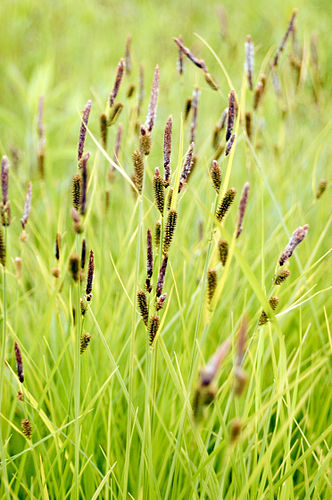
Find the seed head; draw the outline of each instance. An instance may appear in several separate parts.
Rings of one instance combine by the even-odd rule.
[[[326,179],[322,179],[319,184],[316,194],[316,199],[318,199],[322,196],[325,191],[327,187],[327,181]]]
[[[251,140],[252,136],[252,115],[250,111],[247,111],[245,115],[245,121],[246,133],[249,140]]]
[[[263,73],[260,77],[260,78],[256,87],[254,95],[254,101],[253,105],[255,111],[256,110],[261,101],[262,98],[264,94],[266,83],[266,77]]]
[[[260,326],[266,324],[269,320],[268,314],[264,311],[262,311],[259,321],[259,324]],[[274,310],[277,308],[277,307],[279,303],[279,298],[277,297],[272,297],[269,299],[269,303],[273,311]]]
[[[164,305],[164,303],[167,297],[167,293],[164,293],[157,299],[156,308],[157,311],[162,309]]]
[[[174,189],[172,188],[170,188],[168,193],[167,200],[167,210],[170,210],[173,196]]]
[[[206,82],[210,87],[211,89],[216,91],[219,89],[219,85],[214,78],[210,73],[205,71],[204,73],[204,77]]]
[[[22,431],[24,435],[27,439],[30,439],[32,435],[32,427],[31,423],[28,419],[24,418],[21,422],[21,425]]]
[[[84,237],[82,240],[81,258],[81,269],[84,270],[86,257],[86,240]]]
[[[225,156],[228,156],[230,153],[233,146],[236,135],[234,133],[227,144],[225,154]]]
[[[245,69],[247,76],[250,90],[253,90],[253,80],[254,58],[254,46],[250,35],[247,35],[247,36],[245,44]]]
[[[237,238],[239,237],[242,231],[242,226],[245,212],[248,200],[249,188],[249,182],[247,182],[244,186],[240,202],[239,209],[238,221],[236,237]]]
[[[61,234],[59,233],[57,233],[55,243],[55,257],[57,261],[58,261],[60,257],[61,239]]]
[[[105,113],[102,113],[100,116],[100,130],[102,147],[106,150],[107,144],[107,117]]]
[[[285,250],[281,256],[279,262],[280,266],[284,265],[284,264],[292,255],[295,249],[303,240],[306,236],[308,231],[309,225],[307,224],[302,227],[301,226],[296,229],[293,233],[287,246]]]
[[[22,259],[20,257],[16,257],[14,260],[14,265],[15,269],[16,277],[18,280],[21,278],[22,274]]]
[[[83,154],[84,150],[86,135],[86,126],[87,126],[90,113],[91,109],[92,102],[93,101],[89,100],[86,105],[83,111],[82,112],[82,119],[79,136],[78,149],[78,162],[79,162]]]
[[[21,220],[22,228],[25,229],[26,224],[27,224],[31,209],[32,191],[32,182],[29,182],[27,192],[24,209],[24,213],[22,218]]]
[[[234,443],[236,441],[240,434],[242,429],[242,421],[239,419],[235,419],[232,424],[231,431],[231,436],[230,438],[232,443]]]
[[[193,111],[193,115],[192,119],[190,137],[190,142],[194,144],[196,134],[197,120],[198,103],[200,95],[200,91],[198,86],[196,86],[193,92],[193,96],[192,100],[191,107]]]
[[[119,117],[121,113],[124,106],[122,102],[118,102],[111,108],[109,116],[107,123],[108,128],[109,127],[115,124]]]
[[[137,302],[141,317],[145,325],[148,326],[149,312],[148,304],[146,295],[144,291],[143,290],[139,290],[137,294]]]
[[[180,46],[179,48],[177,66],[177,67],[179,74],[180,75],[184,74],[183,73],[184,67],[183,55],[183,51]],[[182,44],[183,39],[182,35],[179,35],[179,39]]]
[[[166,254],[168,253],[174,234],[175,229],[178,215],[176,211],[177,210],[169,210],[166,222],[165,232],[163,244],[163,253]]]
[[[131,72],[131,53],[130,48],[131,50],[131,45],[132,37],[128,35],[126,43],[125,58],[125,70],[127,75],[129,75]]]
[[[189,49],[185,46],[184,46],[182,41],[178,38],[173,38],[173,39],[178,46],[191,62],[192,62],[199,68],[206,72],[208,71],[208,69],[204,61],[205,60],[199,59],[193,55]]]
[[[207,296],[208,304],[211,304],[212,299],[214,295],[217,285],[217,271],[214,269],[209,269],[207,275]]]
[[[90,156],[90,153],[86,153],[80,162],[80,166],[82,173],[81,195],[80,200],[80,211],[81,215],[84,215],[86,211],[87,195],[87,163]]]
[[[81,190],[82,178],[80,174],[76,174],[73,178],[72,183],[72,193],[73,207],[77,212],[79,209],[81,197]]]
[[[164,182],[166,188],[169,185],[170,181],[171,170],[170,167],[171,151],[172,131],[172,116],[170,115],[166,123],[164,134],[163,154],[164,156],[164,169],[165,171]]]
[[[73,221],[73,227],[75,232],[79,234],[83,232],[83,227],[81,223],[80,217],[76,209],[74,208],[72,208],[71,213]]]
[[[279,46],[276,52],[272,63],[272,67],[276,67],[278,64],[279,57],[281,53],[284,49],[287,41],[290,35],[294,28],[295,18],[297,14],[297,9],[294,9],[292,15],[291,19],[288,26],[285,34],[280,45]]]
[[[86,293],[86,297],[87,301],[91,301],[92,297],[92,288],[94,276],[94,254],[93,250],[91,250],[89,256],[88,274],[87,278]]]
[[[151,348],[152,346],[158,331],[160,322],[160,319],[158,315],[154,315],[150,318],[148,331],[149,335],[149,342]]]
[[[218,241],[218,245],[219,257],[221,262],[223,266],[225,266],[228,254],[228,244],[226,240],[221,239]]]
[[[72,277],[75,282],[77,282],[79,279],[79,256],[75,253],[71,255],[69,259],[69,270]]]
[[[142,154],[138,151],[137,150],[133,153],[134,175],[134,183],[140,195],[141,194],[142,194],[143,181],[144,173],[144,164]]]
[[[151,133],[147,131],[146,127],[143,125],[141,125],[140,142],[140,150],[142,154],[146,155],[146,156],[150,154],[151,150]]]
[[[0,229],[0,262],[4,268],[6,265],[6,250],[4,238],[3,232],[1,228]]]
[[[20,382],[23,383],[24,381],[24,379],[23,362],[20,348],[17,342],[16,341],[14,345],[16,361],[17,371],[18,377]]]
[[[192,166],[193,158],[194,143],[192,142],[187,152],[184,162],[184,164],[180,179],[179,189],[179,193],[181,191],[186,183],[187,178],[190,172]]]
[[[162,294],[164,283],[167,266],[168,260],[168,254],[164,255],[161,267],[159,273],[157,285],[156,290],[156,294],[157,298],[161,296]]]
[[[228,189],[220,203],[217,209],[216,213],[216,217],[219,222],[221,222],[225,216],[230,207],[234,200],[236,193],[236,192],[235,188],[232,188]]]
[[[164,183],[161,177],[159,171],[159,170],[158,166],[155,170],[155,174],[153,178],[153,188],[155,201],[156,205],[162,216],[163,216],[165,198],[164,195]]]
[[[88,333],[83,333],[80,340],[80,354],[83,354],[86,350],[89,344],[91,339],[91,335]]]
[[[290,271],[287,269],[281,269],[275,280],[275,284],[278,285],[279,285],[285,281],[288,277],[290,275]]]
[[[216,351],[213,355],[209,360],[205,367],[201,369],[200,374],[200,382],[201,386],[206,386],[210,385],[213,380],[217,374],[217,373],[229,350],[231,344],[231,340],[227,339]]]
[[[210,172],[212,183],[217,193],[219,193],[220,188],[221,184],[221,170],[217,161],[215,160],[213,160],[211,167]]]
[[[186,101],[184,117],[184,121],[186,121],[188,117],[191,110],[192,102],[192,97],[188,97]]]
[[[160,74],[159,70],[159,66],[157,65],[155,69],[153,81],[152,86],[150,102],[146,119],[146,123],[145,123],[148,132],[151,132],[153,128],[156,118],[157,101],[158,97],[159,89],[159,78]]]
[[[233,89],[229,94],[228,118],[228,119],[226,135],[226,141],[228,141],[231,137],[233,129],[235,116],[235,92]]]
[[[118,65],[114,86],[112,91],[110,94],[109,99],[109,103],[110,107],[112,107],[119,90],[123,75],[125,67],[125,62],[123,58],[121,58],[119,63]]]
[[[2,158],[1,165],[1,174],[2,194],[2,200],[3,206],[7,206],[6,205],[8,201],[8,194],[9,174],[9,162],[7,156],[3,156]]]
[[[155,240],[155,245],[157,248],[158,249],[160,245],[161,231],[161,222],[159,221],[157,221],[155,225],[155,236],[154,234]]]

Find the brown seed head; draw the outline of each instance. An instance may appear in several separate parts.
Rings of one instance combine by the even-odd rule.
[[[156,296],[159,297],[162,295],[163,288],[164,284],[165,277],[167,266],[168,260],[168,256],[166,253],[163,258],[162,264],[159,273],[158,280],[156,290]]]
[[[134,173],[134,183],[140,195],[141,194],[142,194],[143,181],[144,173],[144,164],[142,154],[138,151],[137,150],[133,153]]]
[[[94,276],[94,268],[95,270],[94,261],[94,254],[93,250],[91,250],[89,256],[88,274],[87,278],[86,293],[86,297],[87,301],[91,301],[92,297],[92,288]]]
[[[23,364],[21,352],[20,348],[17,342],[15,342],[14,347],[16,360],[17,372],[19,380],[22,384],[24,381],[24,377]]]
[[[319,184],[316,194],[316,199],[318,199],[322,196],[325,191],[327,187],[327,181],[326,179],[322,179]]]
[[[158,166],[155,170],[155,174],[153,178],[153,185],[154,197],[156,205],[158,209],[162,216],[163,216],[164,206],[165,201],[164,192],[164,184],[163,180],[160,175]]]
[[[221,240],[218,241],[218,245],[219,257],[221,262],[223,266],[225,266],[228,254],[228,244],[226,240],[221,239]]]
[[[32,435],[32,427],[31,422],[27,419],[26,418],[21,421],[21,425],[22,431],[24,435],[27,439],[30,439]]]
[[[236,193],[236,192],[235,188],[232,188],[228,189],[220,203],[217,209],[216,213],[216,217],[219,222],[221,222],[225,216],[230,207],[234,200]]]
[[[72,196],[73,206],[76,211],[80,210],[79,209],[81,197],[81,192],[82,178],[80,174],[76,174],[73,178],[72,183]]]
[[[91,335],[88,333],[83,333],[80,340],[80,354],[83,354],[86,350],[91,340]]]
[[[150,319],[148,331],[149,335],[149,342],[151,348],[152,346],[158,331],[160,322],[160,319],[158,315],[153,315]]]
[[[3,231],[0,227],[0,262],[4,268],[6,265],[6,250],[4,238]]]
[[[158,249],[160,245],[161,231],[161,222],[159,221],[157,221],[155,225],[155,236],[154,234],[155,240],[155,245],[157,248]]]
[[[109,99],[109,103],[110,107],[112,107],[119,90],[123,75],[125,67],[125,62],[123,58],[121,58],[119,63],[118,65],[114,86],[112,91],[110,94]]]
[[[244,186],[243,191],[241,197],[239,208],[238,221],[236,237],[237,238],[239,237],[242,231],[242,228],[244,216],[246,209],[248,200],[249,188],[250,186],[248,181]]]
[[[208,304],[211,304],[217,285],[217,271],[214,269],[209,269],[207,275],[207,296]]]
[[[285,281],[288,277],[290,275],[290,271],[287,269],[282,269],[277,276],[275,280],[275,284],[278,285],[279,285]]]
[[[82,119],[79,136],[78,149],[78,162],[79,162],[83,154],[84,150],[86,135],[86,126],[87,126],[90,113],[91,109],[92,102],[93,101],[89,100],[86,105],[83,111],[82,112]]]
[[[210,170],[210,174],[213,186],[215,189],[218,194],[220,189],[221,183],[221,170],[217,161],[215,160],[213,160]]]
[[[169,210],[166,222],[165,232],[163,244],[163,253],[166,254],[168,253],[174,234],[175,229],[177,220],[177,214],[176,210]]]
[[[149,312],[148,304],[146,295],[144,291],[143,290],[139,290],[137,294],[137,302],[141,317],[145,325],[148,326]]]
[[[71,255],[69,259],[69,270],[72,277],[75,282],[77,282],[79,279],[79,256],[75,253]]]

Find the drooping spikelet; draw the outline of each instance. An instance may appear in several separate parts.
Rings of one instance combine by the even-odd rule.
[[[115,80],[114,85],[109,97],[109,103],[110,107],[112,107],[119,90],[123,75],[125,67],[125,62],[123,58],[121,58],[119,63],[118,66]]]
[[[282,269],[278,274],[275,280],[275,284],[278,285],[279,285],[285,281],[288,277],[290,275],[290,271],[287,269]]]
[[[143,290],[139,290],[137,294],[137,302],[141,317],[145,325],[148,326],[149,312],[148,304],[146,295],[144,291]]]
[[[195,142],[196,131],[197,123],[197,118],[198,104],[200,93],[199,87],[197,86],[194,88],[192,100],[191,107],[193,111],[192,118],[190,133],[190,142],[193,143]]]
[[[166,223],[165,229],[165,233],[163,243],[163,252],[164,254],[168,253],[174,234],[175,229],[178,215],[176,210],[172,209],[174,210],[169,210]]]
[[[221,222],[225,216],[235,198],[236,192],[235,188],[232,188],[228,189],[216,210],[216,217],[219,222]]]
[[[106,151],[107,143],[107,117],[105,113],[102,113],[100,116],[100,126],[101,142],[102,146]]]
[[[21,219],[22,228],[25,229],[26,224],[27,224],[31,209],[32,191],[32,182],[30,181],[28,185],[24,209],[24,213],[22,218]]]
[[[326,179],[322,179],[319,184],[316,194],[316,199],[318,199],[322,196],[325,191],[327,187],[327,181]]]
[[[221,239],[218,241],[218,245],[219,257],[221,262],[223,266],[225,266],[228,254],[228,244],[226,240]]]
[[[260,326],[266,324],[269,320],[268,314],[264,311],[262,311],[259,321],[259,324]],[[269,299],[269,303],[273,311],[274,310],[277,308],[277,307],[279,303],[279,298],[275,296]]]
[[[162,295],[165,278],[168,260],[168,256],[166,253],[163,258],[162,264],[159,272],[157,284],[156,289],[156,296],[157,298],[161,296]]]
[[[255,110],[256,110],[261,101],[264,94],[266,83],[266,77],[263,73],[260,77],[260,78],[256,87],[254,95],[254,101],[253,106]]]
[[[254,46],[250,35],[247,35],[247,36],[245,44],[245,69],[247,76],[249,86],[250,90],[253,90],[253,80],[254,58]]]
[[[294,28],[295,16],[296,18],[297,13],[297,9],[294,9],[292,15],[291,19],[289,23],[285,34],[280,45],[279,46],[274,56],[272,64],[272,67],[276,67],[278,64],[279,57],[281,53],[284,49],[287,41],[290,35]]]
[[[306,236],[308,231],[309,225],[307,224],[302,227],[301,226],[296,229],[293,233],[287,246],[285,250],[282,254],[279,260],[279,262],[280,266],[285,265],[284,264],[292,255],[295,249],[303,240]]]
[[[87,197],[87,182],[88,184],[87,175],[87,163],[90,156],[90,153],[86,153],[80,162],[80,168],[82,172],[81,176],[82,178],[81,188],[80,207],[80,211],[81,215],[84,215],[86,211]]]
[[[23,362],[20,348],[17,342],[15,342],[14,347],[16,360],[17,372],[19,380],[22,384],[24,381],[24,379]]]
[[[170,115],[167,120],[164,133],[163,153],[164,159],[164,169],[165,173],[164,178],[164,184],[166,188],[169,185],[170,181],[171,170],[170,167],[171,151],[172,131],[172,116]]]
[[[160,319],[158,315],[154,315],[150,318],[148,331],[149,335],[149,342],[151,348],[158,331],[160,322]]]
[[[71,255],[69,259],[69,270],[72,277],[75,282],[77,282],[79,279],[79,256],[75,253]]]
[[[133,153],[134,175],[133,180],[136,187],[140,195],[141,194],[142,194],[143,181],[144,173],[144,164],[142,154],[138,151],[137,150]]]
[[[80,339],[80,354],[83,354],[86,350],[91,340],[91,335],[88,333],[83,333]]]
[[[30,439],[32,435],[32,426],[30,421],[26,418],[25,418],[21,421],[21,425],[22,431],[24,435],[27,439]]]
[[[221,183],[221,170],[217,161],[215,160],[213,160],[210,170],[210,174],[213,186],[218,194],[220,189]]]
[[[192,167],[193,159],[194,144],[193,141],[190,145],[185,157],[183,169],[180,178],[179,188],[179,192],[182,190],[186,183],[186,181],[190,172]]]
[[[79,136],[78,147],[78,162],[79,162],[83,154],[84,150],[86,135],[86,126],[87,126],[90,113],[91,109],[92,101],[90,100],[89,99],[82,113],[82,119]]]
[[[153,255],[152,236],[151,231],[149,228],[147,231],[147,273],[146,286],[146,290],[150,293],[152,289],[151,283],[151,279],[153,272]]]
[[[238,238],[242,232],[242,228],[244,216],[248,200],[249,188],[250,186],[248,181],[244,186],[243,192],[242,193],[240,202],[239,207],[238,222],[237,227],[236,238]]]
[[[228,142],[226,147],[225,156],[228,156],[230,153],[232,149],[236,135],[237,134],[233,134]]]
[[[88,272],[86,290],[86,300],[91,302],[92,298],[92,288],[94,276],[94,254],[93,250],[91,250],[89,256]]]
[[[174,37],[173,39],[178,46],[187,57],[190,61],[191,61],[199,68],[205,70],[203,71],[208,71],[208,69],[204,61],[204,60],[196,58],[187,47],[185,47],[180,39]]]
[[[207,298],[208,304],[211,304],[217,285],[217,271],[214,269],[208,269],[207,276]]]
[[[153,128],[156,118],[157,102],[159,90],[159,78],[160,74],[159,70],[159,66],[157,65],[155,69],[153,81],[152,85],[151,96],[148,111],[145,124],[148,132],[151,132]]]
[[[82,178],[80,174],[77,174],[73,177],[72,182],[72,196],[73,208],[78,211],[79,209],[81,197],[81,190]]]
[[[3,231],[0,227],[0,262],[4,268],[6,265],[6,250],[4,238]]]
[[[158,249],[160,245],[161,233],[161,222],[159,221],[158,220],[155,224],[155,234],[154,232],[155,245],[157,248]]]
[[[235,91],[231,90],[229,94],[228,118],[226,136],[226,141],[228,141],[231,137],[233,129],[235,116]]]
[[[165,201],[164,192],[164,184],[159,172],[158,166],[155,170],[155,174],[153,178],[153,185],[154,197],[156,205],[162,216],[163,216],[164,206]]]

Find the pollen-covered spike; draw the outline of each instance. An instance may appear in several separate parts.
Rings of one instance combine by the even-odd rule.
[[[261,326],[267,323],[269,320],[268,314],[264,311],[262,311],[259,321],[259,325]],[[269,303],[273,311],[274,310],[277,308],[277,307],[279,303],[279,298],[275,296],[269,299]]]
[[[156,205],[158,209],[162,216],[163,216],[164,206],[165,201],[164,192],[164,184],[163,180],[160,175],[158,166],[155,170],[155,174],[153,178],[153,185],[154,197]]]
[[[146,295],[144,291],[143,290],[139,290],[137,294],[137,302],[141,317],[145,325],[148,326],[149,312],[148,304]]]
[[[215,160],[213,160],[210,170],[210,174],[213,186],[215,189],[218,194],[220,189],[221,183],[221,170],[217,161]]]
[[[166,254],[163,259],[161,267],[159,273],[157,285],[156,290],[156,294],[157,298],[161,296],[162,295],[165,278],[168,260],[168,255]]]
[[[278,285],[279,285],[285,281],[288,277],[290,275],[290,271],[287,269],[282,269],[277,276],[275,280],[275,284]]]
[[[140,132],[140,150],[142,154],[146,155],[146,156],[150,154],[151,150],[151,134],[144,125],[141,125]]]
[[[182,190],[186,183],[186,181],[191,170],[193,161],[194,142],[193,141],[190,145],[185,157],[183,169],[180,178],[179,188],[179,192]]]
[[[165,233],[163,243],[163,252],[164,254],[168,253],[174,234],[175,229],[178,215],[176,211],[177,210],[170,210],[168,213],[165,230]]]
[[[178,46],[190,61],[192,61],[198,68],[202,69],[207,72],[209,70],[208,69],[204,61],[205,60],[199,59],[193,55],[189,49],[185,46],[183,44],[182,40],[179,39],[174,37],[173,39]]]
[[[200,95],[200,91],[198,86],[197,85],[194,89],[193,94],[191,106],[193,113],[191,125],[190,136],[190,142],[194,144],[196,134],[197,122],[198,103]]]
[[[207,296],[208,304],[211,304],[217,285],[217,271],[214,269],[209,269],[207,275]]]
[[[157,299],[156,308],[157,311],[162,309],[164,305],[164,303],[167,297],[167,293],[164,293]]]
[[[32,426],[30,421],[26,418],[25,418],[21,421],[21,425],[22,431],[24,435],[27,439],[31,439],[32,433]]]
[[[91,335],[88,333],[83,333],[80,339],[80,354],[82,355],[86,350],[91,340]]]
[[[224,267],[225,265],[227,260],[228,252],[228,244],[226,240],[221,239],[221,240],[218,241],[218,245],[219,257],[221,262]]]
[[[236,193],[236,192],[235,188],[232,188],[228,189],[220,203],[217,209],[216,213],[216,217],[219,222],[221,222],[225,216],[230,207],[234,200]]]
[[[253,90],[253,80],[254,58],[254,46],[250,35],[247,35],[246,41],[245,44],[245,70],[247,75],[248,83],[250,90]]]
[[[228,142],[226,147],[225,156],[228,156],[230,153],[232,149],[235,139],[236,135],[234,134],[233,134]]]
[[[3,231],[0,227],[0,262],[4,268],[6,265],[6,250],[4,238]]]
[[[143,181],[144,173],[144,164],[142,154],[138,151],[137,150],[133,153],[134,173],[134,178],[133,180],[136,187],[140,195],[141,194],[142,194]]]
[[[72,196],[73,208],[78,211],[79,209],[81,196],[81,192],[82,178],[80,174],[76,174],[73,178],[72,183]]]
[[[161,222],[159,221],[157,221],[155,225],[155,232],[154,236],[155,240],[155,245],[157,248],[158,249],[160,245],[161,233]]]
[[[81,175],[82,179],[81,186],[80,207],[80,211],[81,215],[84,215],[86,211],[87,195],[87,185],[88,181],[87,176],[87,163],[90,156],[90,153],[86,153],[80,162],[80,166],[82,173]]]
[[[160,319],[158,315],[154,315],[150,318],[148,331],[149,335],[149,342],[151,348],[152,346],[158,331],[160,322]]]

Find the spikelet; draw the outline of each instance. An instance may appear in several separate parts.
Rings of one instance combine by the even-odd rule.
[[[242,193],[240,202],[239,207],[238,223],[237,227],[236,238],[238,238],[242,232],[242,228],[244,216],[248,200],[249,188],[249,182],[247,182],[244,186],[243,192]]]
[[[167,297],[167,293],[163,293],[157,300],[156,305],[156,309],[157,311],[162,309],[164,305],[165,301]]]
[[[322,179],[319,184],[316,194],[316,199],[318,199],[322,196],[325,191],[327,187],[327,181],[326,179]]]
[[[147,273],[146,286],[146,290],[150,293],[152,289],[151,283],[151,279],[153,272],[153,253],[152,238],[151,231],[149,228],[147,231]]]
[[[254,101],[253,106],[255,110],[256,110],[260,103],[264,94],[266,83],[266,77],[263,73],[260,77],[260,78],[256,87],[254,95]]]
[[[4,268],[6,265],[6,250],[4,238],[3,231],[0,227],[0,262]]]
[[[148,304],[146,295],[144,291],[140,289],[137,293],[137,302],[141,317],[145,325],[148,326],[149,312]]]
[[[287,41],[290,35],[294,28],[295,16],[296,18],[297,13],[297,9],[294,9],[292,15],[291,19],[289,23],[285,34],[280,45],[279,46],[274,56],[272,64],[272,67],[276,67],[278,64],[279,57],[281,53],[284,49]]]
[[[178,215],[176,211],[177,210],[169,210],[166,222],[164,239],[163,242],[163,252],[164,254],[168,253],[174,234],[175,229]]]
[[[86,312],[87,308],[87,302],[82,298],[80,298],[80,307],[81,315],[84,316]]]
[[[274,296],[269,299],[269,303],[273,311],[274,310],[277,308],[277,307],[279,303],[279,298]],[[266,324],[269,320],[269,318],[265,311],[262,311],[259,321],[259,324],[260,326]]]
[[[86,257],[86,240],[84,237],[82,240],[81,257],[81,269],[84,270]]]
[[[215,79],[209,72],[205,71],[204,73],[204,77],[206,82],[210,87],[213,90],[217,91],[219,88],[219,84],[217,83]]]
[[[108,128],[109,127],[115,124],[119,117],[121,113],[124,106],[122,102],[118,102],[111,108],[107,123]]]
[[[79,210],[81,195],[81,190],[82,178],[80,174],[77,174],[73,177],[72,182],[72,196],[73,208],[77,211]]]
[[[51,267],[51,271],[52,275],[56,278],[59,278],[60,276],[60,272],[59,268],[53,267],[52,269]]]
[[[126,93],[127,97],[127,98],[131,98],[133,95],[135,91],[136,87],[134,84],[132,84],[128,87],[127,94]]]
[[[156,119],[157,102],[159,90],[159,78],[160,74],[159,70],[159,66],[157,65],[155,69],[153,81],[152,85],[151,96],[147,115],[145,124],[148,132],[151,133],[152,130]]]
[[[86,293],[86,299],[88,302],[92,300],[92,288],[94,276],[94,254],[93,250],[91,250],[89,256],[88,274],[87,278]]]
[[[76,209],[72,208],[71,213],[73,221],[73,227],[75,232],[79,234],[83,232],[83,226],[81,222],[80,217]]]
[[[186,121],[188,117],[191,110],[192,102],[192,97],[188,97],[190,98],[187,98],[185,106],[184,119],[184,121]]]
[[[245,56],[246,54],[245,63],[245,69],[247,76],[249,86],[250,90],[253,90],[253,80],[254,58],[254,46],[250,35],[247,35],[247,36],[245,44]]]
[[[178,46],[191,62],[193,62],[198,68],[202,69],[207,72],[209,70],[208,69],[204,61],[204,60],[196,58],[187,47],[185,47],[180,39],[174,37],[173,39]]]
[[[79,136],[78,147],[78,162],[79,162],[83,154],[84,150],[86,135],[86,126],[87,126],[90,113],[91,109],[92,102],[93,101],[89,100],[86,105],[83,111],[82,112],[82,118]]]
[[[207,276],[207,298],[208,304],[211,304],[217,285],[217,271],[214,269],[208,269]]]
[[[222,363],[226,357],[228,352],[231,345],[231,340],[227,338],[215,352],[206,365],[201,369],[200,374],[200,386],[206,386],[210,385],[214,378],[215,378]]]
[[[19,380],[22,384],[24,381],[24,377],[23,364],[21,352],[20,348],[17,342],[15,342],[14,347],[16,360],[17,372]]]
[[[285,265],[284,264],[292,255],[295,249],[303,240],[307,234],[309,226],[308,224],[307,224],[302,227],[301,226],[296,229],[293,233],[287,246],[285,250],[282,254],[279,260],[279,262],[280,266]]]
[[[168,256],[166,253],[163,258],[162,264],[159,272],[157,284],[156,289],[156,297],[158,298],[162,295],[165,278],[168,260]]]
[[[154,315],[150,318],[148,330],[149,338],[149,344],[151,348],[152,346],[158,331],[160,322],[160,319],[158,315]]]
[[[241,432],[242,428],[242,421],[239,419],[235,419],[232,424],[231,428],[231,432],[230,439],[233,444],[238,438]]]
[[[163,153],[164,159],[164,169],[165,173],[164,178],[164,184],[166,188],[169,185],[170,181],[171,170],[170,167],[171,151],[172,131],[172,116],[170,115],[167,120],[164,133]]]
[[[91,335],[88,333],[83,333],[80,339],[80,354],[82,355],[86,350],[91,340]]]
[[[134,176],[133,180],[136,187],[140,195],[141,194],[142,194],[143,181],[144,173],[144,164],[142,154],[138,151],[136,150],[133,154],[134,172]]]
[[[11,217],[10,204],[8,197],[9,175],[9,164],[7,156],[3,156],[1,163],[1,181],[2,193],[1,216],[2,226],[9,226],[11,221]]]
[[[148,132],[146,127],[143,125],[141,125],[140,132],[140,150],[142,154],[146,155],[146,156],[150,154],[151,150],[151,136],[150,132]]]
[[[75,253],[71,255],[69,259],[69,270],[72,277],[75,282],[77,282],[79,279],[79,256]]]
[[[195,142],[196,131],[197,123],[197,119],[198,103],[200,95],[200,91],[198,86],[197,85],[194,89],[193,94],[191,107],[193,111],[193,113],[190,132],[190,142],[193,143]]]
[[[213,186],[215,189],[218,194],[220,189],[221,183],[221,170],[217,161],[215,160],[213,160],[210,170],[210,174]]]
[[[90,153],[86,153],[80,162],[80,168],[82,172],[81,176],[82,176],[81,192],[80,203],[80,211],[81,215],[84,215],[86,211],[87,195],[87,163],[90,156]]]
[[[235,198],[236,192],[235,188],[232,188],[228,189],[216,210],[216,217],[219,222],[221,222],[225,216]]]
[[[228,156],[230,153],[233,146],[236,135],[234,133],[228,142],[226,147],[225,156]]]
[[[102,146],[106,151],[107,145],[107,117],[105,113],[102,113],[100,116],[100,126],[101,142]]]
[[[250,111],[247,111],[245,115],[245,127],[247,136],[250,141],[251,141],[252,137],[252,115]]]
[[[158,166],[155,170],[155,174],[153,178],[153,185],[154,197],[156,205],[158,209],[162,216],[163,216],[164,206],[165,201],[164,192],[164,184],[159,172]]]
[[[290,275],[290,271],[287,269],[282,269],[277,276],[275,280],[275,284],[278,285],[279,285],[285,281],[288,277]]]
[[[184,67],[183,54],[183,50],[179,47],[177,65],[177,67],[179,75],[182,75],[183,73]],[[179,38],[178,38],[182,44],[183,39],[182,35],[179,35]]]
[[[168,193],[167,200],[167,210],[170,210],[173,196],[174,189],[172,188],[171,187]]]
[[[32,191],[32,182],[29,182],[27,192],[24,209],[24,213],[22,218],[21,219],[22,228],[25,229],[26,224],[27,224],[31,209]]]
[[[221,262],[224,267],[225,265],[227,260],[228,252],[228,244],[226,240],[221,239],[218,241],[218,245],[219,257]]]
[[[155,225],[155,231],[154,235],[155,241],[155,245],[157,248],[158,249],[160,245],[161,233],[161,222],[159,221],[157,221]]]
[[[27,439],[31,439],[32,433],[32,426],[30,421],[26,418],[25,418],[21,421],[21,425],[22,431],[24,435]]]
[[[228,118],[226,136],[226,141],[228,141],[231,137],[233,129],[235,116],[235,91],[231,90],[229,94]]]
[[[190,145],[185,157],[183,169],[180,178],[179,188],[179,192],[182,190],[186,183],[186,181],[191,170],[193,161],[193,155],[194,145],[193,141]]]
[[[58,262],[60,258],[61,240],[61,234],[59,233],[56,234],[55,245],[55,257]]]
[[[125,67],[125,62],[123,58],[121,58],[119,63],[118,66],[115,80],[114,85],[109,97],[109,103],[110,107],[112,107],[119,90],[123,75]]]
[[[123,127],[121,123],[120,123],[118,127],[117,132],[114,150],[114,157],[113,159],[114,163],[118,164],[118,160],[120,151],[122,136],[123,131]],[[112,165],[112,169],[114,170],[114,168]]]
[[[23,391],[18,391],[17,393],[17,397],[20,402],[24,402],[24,396],[22,392]]]

